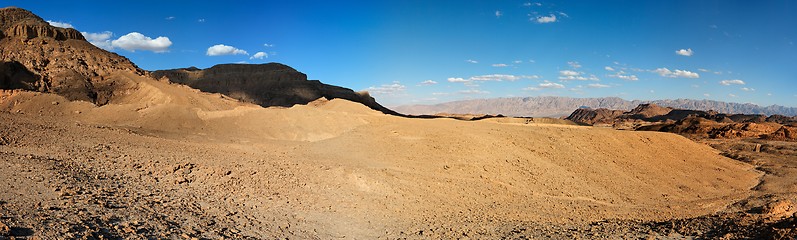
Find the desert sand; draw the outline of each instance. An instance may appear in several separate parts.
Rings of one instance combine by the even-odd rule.
[[[415,118],[386,114],[362,102],[323,98],[289,107],[261,106],[217,93],[208,93],[153,76],[123,57],[92,46],[74,29],[55,28],[24,9],[3,7],[0,43],[0,178],[0,239],[341,239],[407,238],[412,239],[576,238],[791,237],[795,235],[793,168],[796,164],[793,145],[749,142],[697,142],[673,133],[624,131],[570,124],[566,121],[547,119],[487,118],[472,121],[429,117]],[[337,87],[333,90],[354,94],[350,89]],[[358,99],[372,100],[367,94],[357,94]]]

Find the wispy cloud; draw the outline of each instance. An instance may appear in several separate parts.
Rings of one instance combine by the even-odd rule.
[[[749,92],[755,91],[755,90],[754,88],[742,87],[743,88],[739,88],[744,91]]]
[[[689,49],[681,49],[674,52],[678,55],[685,56],[692,56],[693,54],[693,52],[691,48],[687,48]]]
[[[583,66],[578,63],[580,62],[574,61],[570,61],[568,62],[567,62],[569,66],[575,69],[581,68]]]
[[[473,83],[481,80],[481,82],[488,81],[494,81],[498,82],[505,81],[515,81],[523,79],[538,79],[541,77],[537,75],[520,75],[498,74],[491,74],[487,75],[479,75],[470,77],[466,79],[459,77],[451,77],[447,79],[448,82],[459,83],[464,83],[469,86],[479,86]]]
[[[504,15],[503,14],[500,10],[499,10],[497,10],[495,11],[495,15],[498,19],[499,18]]]
[[[462,90],[457,93],[470,95],[477,94],[488,94],[491,92],[485,91],[484,91],[476,89],[470,89],[466,90]]]
[[[166,20],[173,20],[177,18],[174,16],[169,16],[164,19]]]
[[[538,23],[552,23],[557,21],[557,16],[552,14],[548,16],[539,16],[535,18],[535,21]]]
[[[591,75],[588,77],[582,76],[583,72],[578,72],[571,70],[563,70],[559,71],[559,80],[567,81],[570,80],[575,80],[584,81],[589,80],[596,81],[600,80],[595,75]]]
[[[693,72],[685,70],[681,70],[675,69],[677,70],[672,71],[666,68],[658,68],[654,70],[651,71],[658,74],[660,75],[660,76],[672,78],[698,78],[700,77],[698,73]]]
[[[373,86],[366,89],[367,92],[377,95],[387,95],[391,96],[394,95],[402,94],[406,91],[406,86],[402,85],[398,82],[394,82],[391,84],[384,84],[380,86]]]
[[[493,64],[490,66],[497,67],[508,67],[509,65],[503,63],[499,63],[497,64]]]
[[[604,69],[607,71],[615,71],[615,69],[609,66],[606,66]]]
[[[592,83],[594,84],[588,84],[588,87],[591,88],[608,88],[611,86],[597,83]]]
[[[552,82],[548,81],[544,81],[546,82],[540,83],[534,87],[529,87],[523,88],[523,90],[538,91],[538,90],[547,89],[561,89],[566,87],[562,84]]]
[[[745,85],[746,83],[742,80],[736,79],[732,79],[734,80],[723,80],[719,82],[722,85],[728,86],[731,85]]]
[[[60,22],[48,20],[45,22],[48,22],[51,26],[63,28],[74,28],[74,26],[73,25],[69,23]]]
[[[632,75],[627,75],[626,72],[622,71],[618,71],[613,74],[607,75],[610,77],[626,80],[632,81],[636,81],[640,79],[635,75],[631,74]]]
[[[476,60],[469,59],[464,61],[466,61],[466,62],[474,64],[476,64],[479,62]]]
[[[235,47],[222,44],[218,44],[208,48],[205,55],[212,56],[233,55],[248,55],[247,51],[236,48]]]
[[[422,81],[419,85],[423,86],[427,86],[436,84],[439,83],[433,80],[424,80],[426,81]]]

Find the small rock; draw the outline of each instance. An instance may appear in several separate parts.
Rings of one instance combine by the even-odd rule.
[[[57,105],[60,103],[56,101],[54,101],[50,103],[53,105]]]
[[[9,236],[11,231],[10,227],[5,224],[1,222],[0,223],[0,236]]]

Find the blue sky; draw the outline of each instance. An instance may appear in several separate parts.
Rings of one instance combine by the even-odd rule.
[[[515,0],[447,1],[404,0],[388,1],[190,1],[69,1],[11,0],[8,5],[25,8],[56,24],[68,24],[82,32],[97,45],[126,56],[145,69],[153,70],[193,66],[205,68],[222,63],[252,63],[281,62],[306,73],[309,78],[358,90],[367,90],[384,105],[427,104],[464,99],[523,96],[617,97],[644,100],[685,98],[797,106],[797,1],[531,1]]]

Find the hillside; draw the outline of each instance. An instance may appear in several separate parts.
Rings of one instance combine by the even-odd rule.
[[[395,112],[379,104],[366,92],[356,92],[347,88],[325,84],[317,80],[308,80],[306,75],[288,66],[277,63],[269,63],[265,64],[224,64],[216,65],[207,69],[188,68],[152,71],[153,77],[187,85],[205,92],[220,93],[242,101],[257,104],[264,107],[275,106],[289,107],[298,104],[306,104],[319,98],[323,97],[327,99],[343,99],[360,103],[373,109],[388,114],[396,114]]]
[[[615,97],[595,98],[579,98],[545,96],[541,97],[525,97],[480,99],[457,101],[432,105],[409,105],[393,107],[396,112],[415,115],[440,113],[477,114],[500,114],[510,116],[555,117],[567,116],[575,109],[585,107],[596,109],[600,108],[626,110],[630,110],[640,104],[651,103],[666,107],[706,111],[713,110],[724,113],[733,114],[755,114],[774,115],[797,116],[797,108],[773,105],[764,107],[748,103],[732,103],[709,100],[698,100],[682,99],[646,101],[636,100],[630,101]]]

